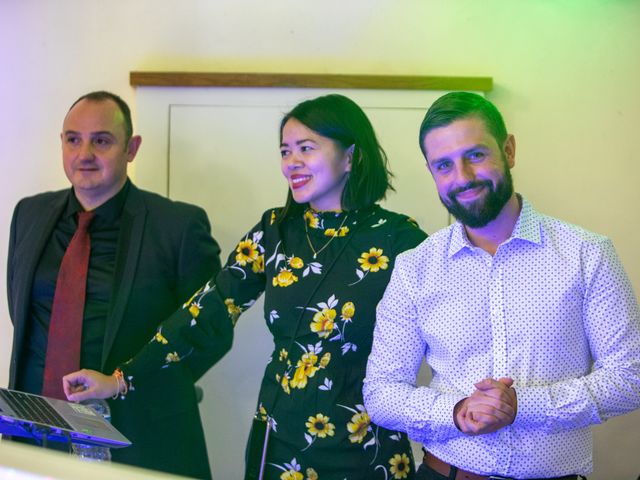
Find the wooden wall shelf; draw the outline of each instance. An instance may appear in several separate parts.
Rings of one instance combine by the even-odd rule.
[[[132,71],[130,75],[130,85],[137,86],[190,87],[271,87],[294,88],[377,89],[402,90],[463,90],[489,92],[493,89],[493,79],[489,77],[464,77],[418,76],[367,75],[294,74],[256,73],[220,73],[198,72],[170,72]]]

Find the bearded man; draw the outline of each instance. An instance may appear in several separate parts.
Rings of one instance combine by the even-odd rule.
[[[442,202],[457,221],[397,258],[393,275],[378,309],[374,340],[364,384],[365,407],[376,425],[407,432],[412,439],[424,445],[425,457],[416,477],[424,479],[578,479],[592,472],[592,425],[640,407],[640,314],[634,293],[610,239],[537,212],[525,198],[514,191],[510,171],[515,165],[515,139],[507,131],[497,107],[479,95],[457,91],[439,98],[427,112],[420,129],[420,145]],[[415,379],[424,356],[434,375],[428,387],[416,387]]]

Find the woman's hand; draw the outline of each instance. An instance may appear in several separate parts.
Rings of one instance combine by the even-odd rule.
[[[112,375],[108,376],[93,370],[83,369],[64,376],[62,380],[64,392],[68,400],[76,402],[94,398],[102,399],[114,396],[120,392],[120,385],[117,378]]]

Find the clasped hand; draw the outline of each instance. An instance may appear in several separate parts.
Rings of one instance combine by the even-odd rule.
[[[454,411],[454,420],[459,430],[468,435],[476,435],[492,433],[514,422],[517,411],[517,401],[516,390],[512,388],[513,379],[506,377],[497,380],[487,378],[475,384],[476,390],[470,395],[456,404]]]

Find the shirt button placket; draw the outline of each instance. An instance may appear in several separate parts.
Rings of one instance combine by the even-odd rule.
[[[506,329],[506,320],[504,314],[504,303],[503,299],[504,289],[502,268],[495,257],[492,262],[489,289],[489,309],[492,332],[493,368],[493,374],[494,378],[499,378],[507,375],[507,352]]]
[[[505,314],[504,291],[504,279],[502,263],[497,255],[492,258],[489,292],[489,309],[492,332],[493,367],[493,379],[510,376],[507,370],[508,361],[507,328]],[[510,453],[510,449],[503,449],[496,453],[496,465],[497,471],[507,471],[509,465]],[[497,433],[497,444],[502,445],[511,445],[511,433],[509,427],[501,429]]]

